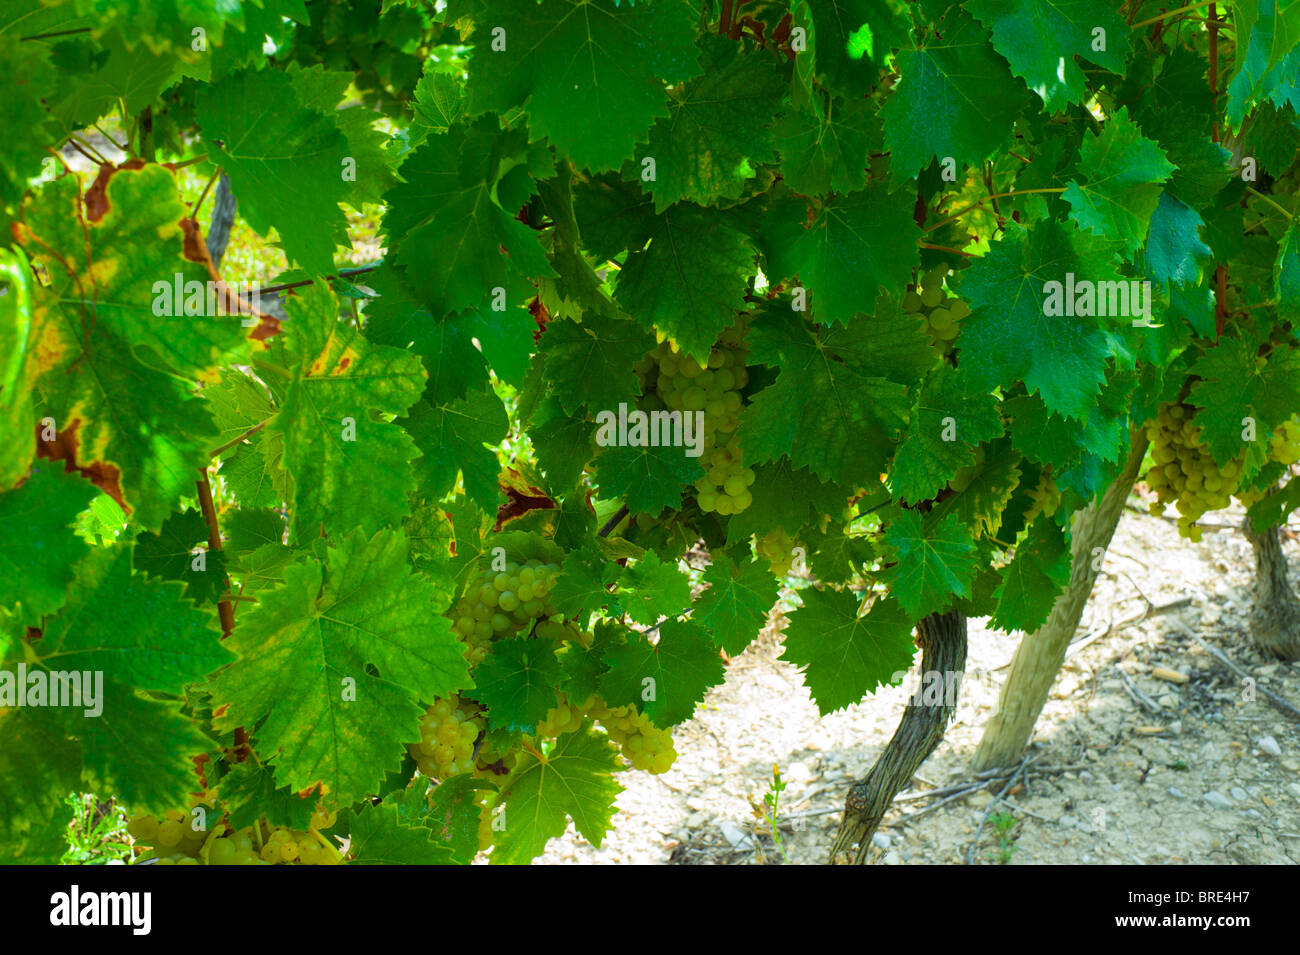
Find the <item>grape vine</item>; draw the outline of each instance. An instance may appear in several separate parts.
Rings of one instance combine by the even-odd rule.
[[[1071,585],[1072,522],[1151,447],[1143,483],[1195,541],[1204,515],[1240,500],[1257,530],[1281,525],[1300,504],[1300,118],[1300,52],[1285,45],[1287,13],[1253,12],[1219,35],[1221,4],[1143,16],[1141,3],[1006,0],[690,4],[687,0],[471,0],[449,4],[22,0],[0,13],[0,58],[8,80],[0,195],[0,861],[56,862],[64,849],[68,794],[92,791],[127,808],[130,858],[156,864],[529,863],[570,826],[598,849],[630,772],[674,774],[680,733],[736,656],[773,628],[823,716],[890,685],[924,653],[964,663],[964,617],[1033,633]],[[949,710],[918,722],[933,749]],[[848,805],[889,804],[878,791]]]

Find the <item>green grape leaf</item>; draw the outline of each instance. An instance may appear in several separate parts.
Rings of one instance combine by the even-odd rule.
[[[901,78],[881,109],[893,180],[897,184],[914,176],[935,158],[955,160],[959,164],[980,164],[1008,140],[1014,122],[1027,103],[1027,94],[1011,73],[1005,61],[989,45],[986,30],[961,9],[951,9],[940,26],[938,35],[928,35],[918,44],[899,53],[896,66]],[[897,245],[903,244],[899,235],[893,234]]]
[[[246,27],[245,12],[240,6],[208,0],[128,0],[103,7],[92,0],[77,0],[72,7],[81,13],[93,13],[94,32],[98,34],[117,30],[131,49],[141,45],[155,52],[171,50],[188,56],[190,60],[197,59],[192,48],[194,29],[200,29],[207,43],[217,48],[233,39],[226,34],[226,26],[242,32]]]
[[[493,727],[532,734],[555,702],[555,688],[560,683],[561,666],[556,657],[554,641],[548,638],[517,637],[492,642],[490,655],[475,668],[475,699],[489,708]]]
[[[678,568],[675,562],[663,562],[654,551],[647,551],[645,555],[623,571],[620,582],[622,591],[621,603],[625,611],[634,622],[648,626],[657,623],[661,616],[673,618],[688,611],[691,603],[691,587],[689,579]]]
[[[210,412],[217,425],[219,442],[223,446],[235,441],[259,424],[263,423],[274,414],[274,404],[265,386],[247,374],[234,373],[223,375],[220,380],[203,387],[202,396],[208,403]],[[245,445],[236,444],[228,454]]]
[[[830,192],[847,193],[862,189],[865,185],[870,152],[873,146],[883,148],[881,126],[872,113],[866,100],[828,100],[824,106],[815,96],[804,109],[789,109],[774,125],[774,142],[780,153],[780,168],[784,179],[791,189],[805,195],[819,195]]]
[[[584,419],[565,415],[557,399],[547,395],[532,421],[530,431],[538,461],[552,492],[562,492],[574,486],[593,455],[593,424]]]
[[[571,701],[579,704],[598,693],[600,680],[609,669],[604,657],[614,648],[626,641],[627,631],[623,626],[605,621],[600,621],[593,627],[591,647],[584,647],[576,642],[570,642],[560,656],[564,677],[561,688]]]
[[[367,282],[380,295],[366,303],[365,337],[372,343],[410,349],[420,356],[429,378],[424,397],[433,402],[453,401],[487,384],[488,376],[482,353],[474,347],[468,321],[464,315],[450,315],[438,318],[414,300],[393,268],[382,267]]]
[[[430,72],[426,70],[416,85],[414,107],[415,121],[413,125],[426,127],[435,134],[445,133],[463,117],[467,104],[464,94],[464,86],[462,77],[444,72]]]
[[[142,689],[178,694],[187,683],[200,679],[234,658],[220,642],[214,614],[199,611],[182,598],[182,584],[154,580],[131,572],[131,551],[120,547],[96,551],[82,562],[64,608],[46,623],[42,638],[33,645],[37,659],[51,661],[57,669],[103,671],[108,678]]]
[[[493,792],[492,785],[468,775],[462,775],[440,782],[431,793],[431,806],[423,816],[421,823],[432,831],[434,844],[441,844],[452,852],[452,862],[469,865],[479,852],[480,800],[483,792]]]
[[[1186,102],[1139,114],[1147,138],[1156,140],[1175,168],[1164,191],[1197,210],[1203,210],[1234,176],[1232,153],[1208,137],[1205,130],[1201,128],[1208,111],[1198,111]],[[1205,75],[1206,63],[1198,60],[1202,79]],[[1186,88],[1180,88],[1180,94],[1186,96]],[[1289,165],[1289,159],[1281,166]]]
[[[451,849],[434,841],[434,833],[428,827],[405,824],[400,818],[398,806],[386,802],[376,806],[370,805],[358,811],[349,811],[346,816],[340,815],[338,829],[346,825],[349,838],[349,865],[441,865],[453,862],[453,854]]]
[[[575,230],[580,229],[581,246],[599,262],[614,258],[626,250],[644,245],[654,218],[653,200],[636,185],[607,174],[577,180],[572,183],[572,200]]]
[[[521,386],[529,369],[535,344],[534,335],[538,326],[532,314],[525,308],[506,308],[480,307],[460,316],[459,320],[470,339],[478,341],[485,362],[501,380],[516,387]]]
[[[257,606],[243,613],[228,643],[242,658],[220,673],[212,683],[217,728],[258,727],[252,734],[257,751],[273,764],[278,778],[297,792],[323,782],[342,805],[375,791],[386,773],[400,764],[423,711],[418,701],[439,698],[470,685],[461,642],[452,633],[433,583],[413,573],[407,563],[407,542],[399,532],[384,530],[369,538],[359,529],[326,550],[324,561],[301,561],[286,568],[284,586],[261,594]]]
[[[1130,254],[1143,245],[1162,190],[1160,184],[1170,179],[1174,168],[1158,144],[1144,137],[1138,125],[1130,119],[1127,107],[1121,107],[1104,124],[1101,134],[1085,135],[1081,148],[1080,168],[1087,180],[1082,183],[1073,178],[1067,185],[1064,198],[1072,207],[1071,218],[1083,227],[1109,239],[1119,241]]]
[[[651,333],[658,329],[703,364],[720,333],[734,323],[736,313],[744,308],[748,279],[754,272],[755,252],[751,238],[713,211],[690,203],[679,203],[658,216],[650,223],[648,248],[631,252],[619,276],[615,298],[619,306]]]
[[[702,580],[710,586],[695,604],[692,619],[709,633],[715,645],[721,648],[730,656],[737,656],[756,638],[766,622],[769,611],[775,606],[778,595],[778,584],[765,561],[751,560],[738,567],[727,553],[718,551],[712,554],[712,561]]]
[[[974,462],[973,448],[982,442],[999,436],[1004,432],[997,401],[987,390],[973,386],[968,376],[948,365],[943,365],[924,381],[903,440],[896,453],[891,474],[891,487],[896,500],[913,503],[931,498],[948,483],[960,468]]]
[[[0,368],[0,446],[6,447],[6,454],[0,461],[0,490],[8,490],[25,478],[36,453],[35,407],[33,401],[34,379],[23,374],[26,365],[32,321],[32,288],[37,281],[21,249],[0,249],[0,281],[6,288],[0,300],[0,351],[6,356]]]
[[[192,493],[198,469],[208,463],[214,427],[204,403],[191,395],[194,380],[210,377],[216,368],[246,359],[248,343],[239,315],[205,314],[184,314],[189,303],[172,300],[176,287],[211,281],[211,272],[185,258],[184,208],[172,172],[153,165],[104,169],[82,203],[74,176],[51,181],[26,205],[18,237],[34,262],[42,265],[51,282],[33,285],[32,326],[24,373],[38,384],[44,416],[53,419],[54,438],[42,433],[41,454],[70,463],[121,504],[141,527],[156,531],[181,495]]]
[[[1008,632],[1017,630],[1031,634],[1045,622],[1058,596],[1069,581],[1071,570],[1071,552],[1061,527],[1049,517],[1041,516],[1033,522],[1025,539],[1017,545],[1015,556],[1002,572],[1003,578],[996,591],[997,607],[990,621],[991,625]]]
[[[873,343],[858,332],[870,328],[871,320],[859,319],[843,329],[816,328],[802,321],[799,314],[778,309],[767,313],[772,321],[750,331],[751,362],[781,367],[776,383],[759,392],[742,413],[739,435],[746,462],[766,462],[787,453],[795,467],[806,467],[823,480],[859,484],[884,471],[893,443],[906,421],[908,401],[905,386],[876,375],[878,359],[872,352]],[[839,361],[827,361],[827,354],[834,354]]]
[[[250,437],[248,443],[222,453],[220,472],[227,485],[242,505],[255,507],[275,507],[292,498],[292,484],[283,464],[284,442],[282,433],[267,433],[263,431]]]
[[[163,524],[158,533],[142,532],[137,539],[133,557],[135,568],[166,580],[184,582],[186,596],[197,604],[215,604],[226,591],[225,555],[222,550],[208,551],[208,528],[203,515],[194,509],[171,515]],[[203,558],[198,569],[194,565],[199,556]],[[203,548],[200,556],[192,553],[199,547]]]
[[[4,851],[20,840],[22,831],[58,813],[58,808],[66,794],[77,790],[81,773],[81,752],[77,742],[67,737],[56,712],[49,708],[11,707],[0,709],[0,843]],[[66,831],[59,831],[59,854],[67,848]],[[16,861],[32,864],[34,860],[25,853],[18,853]]]
[[[626,645],[612,649],[605,658],[610,668],[600,681],[600,695],[613,706],[633,704],[659,727],[673,726],[690,719],[709,688],[722,682],[726,671],[712,639],[695,623],[669,620],[659,626],[657,642],[652,645],[644,638],[633,638]]]
[[[178,695],[186,684],[202,679],[234,657],[220,642],[213,614],[200,612],[182,598],[181,584],[156,581],[131,572],[129,550],[119,547],[94,551],[80,566],[63,611],[47,622],[41,639],[30,645],[36,659],[28,665],[65,673],[96,674],[93,703],[82,694],[87,707],[58,710],[68,735],[80,740],[84,778],[96,791],[113,792],[128,805],[159,812],[175,807],[194,783],[192,757],[209,749],[211,743],[176,704],[147,697],[144,690]]]
[[[321,527],[373,531],[398,523],[409,510],[407,497],[417,486],[411,462],[419,453],[414,441],[399,426],[376,417],[373,413],[402,414],[417,400],[426,377],[417,357],[401,349],[369,344],[358,329],[339,321],[337,299],[319,279],[312,287],[288,300],[284,350],[294,357],[294,378],[282,408],[266,430],[283,441],[283,462],[293,479],[292,522],[294,536],[317,537]]]
[[[498,482],[500,467],[496,453],[490,446],[500,445],[509,431],[509,420],[502,402],[490,389],[471,391],[465,398],[435,406],[421,400],[411,409],[409,417],[400,421],[424,456],[415,467],[422,493],[429,499],[441,498],[455,487],[458,471],[463,477],[466,493],[485,512],[495,512],[500,494]]]
[[[66,82],[66,93],[52,104],[51,112],[65,128],[75,129],[93,124],[102,116],[115,111],[120,100],[128,115],[136,115],[152,104],[162,91],[179,79],[183,64],[170,52],[154,53],[146,49],[129,50],[120,35],[108,34],[97,43],[107,57],[91,75],[78,74],[75,82]],[[66,81],[72,78],[63,74]]]
[[[265,765],[254,766],[249,761],[234,764],[220,780],[221,805],[229,812],[229,824],[236,829],[256,825],[264,815],[270,825],[306,830],[311,822],[316,803],[315,798],[305,798],[285,787],[277,787],[271,768]]]
[[[281,71],[249,68],[234,73],[200,90],[194,111],[213,162],[219,164],[230,178],[232,192],[239,198],[239,214],[264,237],[272,227],[280,234],[287,255],[312,274],[332,274],[336,245],[348,245],[347,221],[338,203],[349,199],[349,184],[342,178],[350,146],[335,121],[302,100],[293,77]]]
[[[29,187],[28,181],[42,172],[42,161],[49,157],[45,144],[56,141],[60,134],[57,123],[47,110],[44,101],[58,85],[59,74],[51,62],[49,52],[40,43],[24,42],[16,31],[0,31],[0,69],[11,79],[0,115],[0,132],[6,145],[0,164],[0,209],[16,204]],[[28,16],[45,14],[50,8],[37,7],[26,12]],[[31,27],[24,23],[18,30],[24,32]]]
[[[890,520],[883,539],[896,553],[898,562],[886,576],[892,592],[908,615],[914,619],[946,609],[953,597],[971,597],[970,584],[978,568],[979,560],[974,542],[960,515],[951,513],[939,520],[926,523],[918,511],[901,509]]]
[[[1027,231],[1008,222],[1006,236],[964,272],[961,293],[971,304],[972,314],[964,320],[958,343],[963,367],[970,375],[973,383],[983,387],[1009,386],[1022,379],[1029,390],[1039,393],[1050,411],[1074,418],[1085,418],[1094,406],[1107,369],[1108,347],[1096,316],[1049,315],[1048,282],[1055,282],[1063,290],[1070,274],[1098,283],[1126,281],[1113,269],[1113,247],[1067,225],[1044,219]]]
[[[1151,278],[1158,283],[1172,282],[1179,285],[1198,285],[1212,257],[1212,250],[1199,238],[1199,229],[1205,225],[1199,214],[1187,204],[1167,193],[1161,193],[1157,206],[1151,217],[1146,252],[1146,262]]]
[[[808,0],[807,9],[811,15],[814,61],[813,72],[835,92],[860,97],[870,92],[891,50],[905,43],[907,38],[907,22],[884,0]]]
[[[1240,126],[1251,102],[1271,99],[1280,106],[1289,99],[1291,105],[1300,111],[1300,93],[1296,79],[1300,69],[1300,6],[1287,0],[1245,0],[1234,5],[1234,36],[1239,66],[1228,87],[1227,117],[1234,127]]]
[[[521,130],[502,131],[496,118],[488,115],[468,126],[454,126],[446,135],[432,136],[403,162],[399,172],[404,181],[385,193],[384,231],[395,238],[395,262],[407,286],[435,317],[469,308],[490,306],[496,289],[509,290],[526,277],[554,275],[535,231],[514,218],[535,187],[534,180],[553,172],[543,147],[529,146]]]
[[[352,73],[341,71],[326,71],[321,64],[304,69],[295,63],[289,65],[288,74],[303,105],[312,108],[334,123],[346,142],[346,159],[352,161],[340,170],[341,176],[349,185],[349,192],[344,201],[359,209],[364,203],[380,203],[385,191],[395,183],[396,177],[392,164],[392,156],[385,147],[389,137],[373,125],[378,116],[372,111],[357,103],[340,108],[348,98],[347,91],[354,78]]]
[[[41,461],[23,485],[0,496],[0,608],[13,611],[18,622],[35,627],[42,616],[58,610],[66,600],[69,586],[76,577],[76,564],[90,549],[71,529],[79,513],[86,508],[96,493],[94,487],[76,475],[65,474],[58,466]]]
[[[1273,291],[1279,310],[1282,314],[1291,318],[1294,325],[1296,317],[1300,317],[1300,221],[1293,221],[1279,243],[1278,252],[1273,275]]]
[[[865,616],[858,616],[860,599],[851,592],[811,588],[800,591],[803,607],[791,613],[784,637],[785,648],[781,658],[799,667],[822,716],[854,704],[881,686],[898,684],[910,666],[915,650],[912,634],[913,623],[895,598],[886,598],[875,602]]]
[[[682,498],[682,486],[699,478],[703,473],[699,458],[688,456],[684,447],[668,445],[640,447],[617,445],[605,449],[598,459],[597,481],[603,496],[610,498],[621,498],[633,513],[659,514],[666,508],[679,508]]]
[[[648,143],[637,150],[643,165],[645,157],[654,159],[656,175],[643,186],[654,198],[656,213],[683,199],[704,205],[723,199],[738,199],[747,183],[756,173],[755,167],[772,159],[771,127],[787,85],[770,57],[758,48],[745,53],[743,47],[722,36],[706,35],[701,39],[704,49],[703,74],[669,90],[668,116],[657,120],[650,130]]]
[[[1078,421],[1051,414],[1038,394],[1010,398],[1002,403],[1002,412],[1013,421],[1009,431],[1014,448],[1026,457],[1060,471],[1079,459],[1077,440],[1079,429]]]
[[[519,764],[507,781],[497,802],[505,816],[503,830],[495,834],[492,864],[524,864],[541,854],[549,840],[563,835],[571,817],[579,834],[598,849],[610,827],[614,800],[623,789],[613,778],[613,774],[622,769],[617,750],[604,735],[597,735],[585,724],[578,732],[561,736],[552,752],[542,760],[529,753],[522,753]]]
[[[728,546],[748,539],[751,534],[762,535],[773,529],[779,528],[792,535],[817,515],[837,513],[848,497],[839,487],[822,481],[807,468],[795,468],[788,457],[782,456],[771,463],[753,465],[756,479],[750,490],[754,502],[744,512],[730,517],[728,524]]]
[[[621,577],[621,569],[618,565],[606,560],[600,553],[587,546],[570,552],[564,560],[562,573],[550,595],[550,599],[558,612],[572,618],[581,613],[584,619],[592,612],[601,607],[607,606],[611,614],[620,613],[618,599],[607,588]]]
[[[1291,164],[1300,146],[1300,120],[1295,109],[1288,105],[1281,107],[1266,103],[1258,106],[1252,113],[1251,124],[1245,134],[1247,143],[1265,170],[1276,177],[1282,176]],[[1172,148],[1167,148],[1171,159],[1180,166],[1169,189],[1174,192],[1181,170],[1181,166]],[[1225,167],[1229,167],[1229,160],[1225,158],[1220,164]]]
[[[986,453],[984,462],[971,468],[969,474],[969,484],[955,496],[945,500],[928,515],[929,522],[941,519],[951,511],[956,513],[974,537],[996,534],[1002,522],[1004,512],[1020,481],[1020,458],[1009,451],[1004,438],[994,443]]]
[[[1194,420],[1201,429],[1202,438],[1218,464],[1225,465],[1249,447],[1248,464],[1257,467],[1264,462],[1269,434],[1300,408],[1300,350],[1277,348],[1258,366],[1256,360],[1257,344],[1235,337],[1224,337],[1193,364],[1192,373],[1201,379],[1192,385],[1188,401],[1199,408]],[[1258,440],[1248,446],[1243,439],[1243,420],[1252,417]]]
[[[286,525],[283,515],[275,509],[254,509],[241,507],[221,515],[222,530],[226,540],[224,550],[227,555],[236,559],[253,552],[269,544],[281,545]]]
[[[805,550],[811,550],[811,555],[807,563],[807,568],[815,579],[830,580],[849,580],[863,572],[882,557],[882,551],[868,535],[846,533],[842,525],[829,521],[825,531],[815,528],[806,529],[800,537],[809,543]]]
[[[637,393],[637,381],[633,366],[655,347],[655,339],[631,320],[612,319],[588,313],[581,324],[569,321],[552,321],[541,339],[541,352],[546,358],[547,375],[554,393],[567,414],[573,414],[584,405],[593,410],[616,410],[618,403]]]
[[[1056,0],[1050,3],[1021,0],[997,3],[992,0],[970,0],[965,8],[992,31],[992,46],[1007,60],[1013,73],[1023,79],[1028,87],[1042,99],[1049,113],[1059,113],[1071,104],[1083,104],[1088,94],[1086,78],[1075,58],[1095,63],[1123,76],[1130,47],[1130,29],[1115,9],[1086,0]],[[1101,50],[1096,47],[1098,27],[1104,31]]]
[[[516,106],[525,107],[533,137],[544,138],[579,166],[595,171],[614,169],[631,156],[635,142],[644,140],[654,119],[668,115],[666,84],[680,84],[699,73],[699,50],[694,43],[698,13],[686,0],[661,0],[620,6],[610,0],[565,0],[540,6],[532,0],[494,0],[490,7],[485,3],[474,34],[474,52],[469,62],[468,90],[471,112],[505,112]]]
[[[914,200],[903,191],[890,195],[884,182],[879,180],[861,191],[830,199],[809,223],[806,204],[800,199],[777,204],[764,227],[769,278],[773,281],[797,276],[810,294],[810,307],[817,320],[825,324],[848,324],[862,309],[863,299],[874,300],[878,288],[898,290],[908,282],[919,255],[914,247],[922,235],[913,218]]]

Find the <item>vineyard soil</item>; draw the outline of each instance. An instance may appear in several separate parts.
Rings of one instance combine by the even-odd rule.
[[[1178,538],[1173,523],[1144,514],[1146,499],[1132,494],[1080,628],[1079,638],[1134,617],[1145,605],[1137,589],[1158,606],[1189,596],[1192,602],[1104,636],[1068,658],[1034,734],[1027,790],[1009,797],[1001,808],[1016,817],[1010,864],[1300,864],[1300,727],[1262,699],[1242,703],[1239,682],[1186,634],[1194,633],[1255,676],[1259,685],[1300,704],[1300,666],[1263,660],[1247,639],[1252,566],[1249,546],[1235,527],[1208,530],[1199,545]],[[782,834],[792,864],[825,862],[849,782],[864,775],[891,734],[907,696],[906,683],[821,720],[793,668],[778,660],[780,619],[728,667],[727,679],[676,736],[680,757],[672,772],[656,778],[625,773],[614,828],[597,851],[570,830],[538,860],[549,863],[771,864],[781,862],[765,824],[753,817],[751,803],[760,803],[775,760],[788,784],[782,803],[802,832],[783,825]],[[919,776],[941,788],[972,778],[966,764],[993,709],[1017,639],[972,622],[967,673],[955,721]],[[961,863],[999,785],[910,819],[904,817],[936,799],[899,800],[880,828],[890,847],[870,850],[873,864],[946,864]],[[1128,695],[1118,665],[1148,697],[1168,704],[1158,716],[1147,713]],[[996,861],[999,841],[988,824],[974,853],[977,864]],[[1300,544],[1283,533],[1293,584],[1300,570]],[[1161,666],[1191,676],[1182,686],[1156,679],[1150,671]],[[1240,521],[1240,507],[1214,514],[1215,524]],[[1272,737],[1281,755],[1260,750],[1259,738]],[[1093,831],[1096,809],[1104,810],[1104,831]],[[1138,731],[1163,726],[1158,736]],[[904,794],[930,788],[918,783]]]

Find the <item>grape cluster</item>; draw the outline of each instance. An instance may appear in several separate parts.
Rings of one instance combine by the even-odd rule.
[[[531,558],[524,563],[506,562],[503,570],[485,569],[472,579],[452,613],[455,631],[467,645],[466,658],[471,664],[477,664],[487,656],[491,639],[511,636],[531,626],[533,619],[554,614],[554,608],[547,599],[559,576],[560,566]]]
[[[1269,461],[1279,463],[1288,468],[1300,461],[1300,416],[1296,416],[1283,423],[1269,437]],[[1270,488],[1258,489],[1237,490],[1236,495],[1243,505],[1250,507],[1265,497],[1269,492]]]
[[[1194,524],[1206,512],[1226,507],[1239,486],[1245,453],[1220,468],[1202,441],[1200,429],[1194,422],[1195,408],[1184,403],[1166,403],[1159,408],[1155,419],[1148,423],[1146,431],[1154,463],[1144,478],[1158,499],[1148,507],[1152,514],[1161,515],[1170,503],[1174,503],[1179,513],[1178,530],[1180,535],[1194,541],[1201,540],[1202,530]]]
[[[1300,415],[1285,422],[1276,429],[1270,437],[1270,459],[1288,467],[1300,462]]]
[[[612,707],[593,694],[581,703],[576,703],[561,692],[532,737],[538,739],[555,739],[565,734],[579,731],[588,718],[599,723],[633,768],[657,774],[668,772],[677,757],[670,730],[661,729],[632,705]],[[520,758],[520,748],[496,749],[490,737],[482,745],[474,775],[498,782],[515,770]],[[480,850],[489,850],[494,842],[493,834],[494,804],[501,798],[498,792],[485,791],[477,797],[480,813],[478,833]]]
[[[750,319],[743,314],[732,327],[722,332],[705,365],[679,351],[674,343],[665,340],[637,367],[648,385],[653,381],[654,389],[646,403],[652,411],[659,401],[667,410],[688,413],[704,411],[704,448],[701,461],[706,473],[695,482],[697,503],[703,511],[727,515],[743,512],[752,502],[750,487],[756,479],[753,470],[744,466],[742,450],[736,434],[742,402],[741,392],[748,382],[744,338]]]
[[[556,705],[549,710],[547,716],[537,727],[537,736],[545,738],[558,738],[561,734],[576,732],[581,726],[586,712],[585,707],[572,706],[563,693],[559,693]]]
[[[620,746],[623,756],[631,762],[634,768],[656,774],[668,772],[677,757],[673,744],[671,731],[657,727],[647,716],[638,712],[633,705],[610,707],[597,697],[590,697],[583,706],[586,714],[600,722],[610,739]]]
[[[477,800],[479,807],[478,843],[480,851],[485,851],[491,848],[494,842],[493,831],[493,825],[494,807],[498,794],[486,792]]]
[[[473,771],[475,767],[474,752],[476,742],[484,727],[484,721],[478,714],[478,705],[463,701],[457,696],[450,699],[440,699],[427,709],[420,723],[420,742],[408,748],[421,773],[428,777],[441,780],[456,775]]]
[[[128,822],[128,832],[137,842],[153,847],[148,855],[160,865],[266,865],[270,864],[335,865],[345,861],[339,851],[320,834],[320,830],[330,828],[336,822],[336,813],[317,809],[306,831],[270,826],[264,819],[254,826],[234,830],[222,822],[211,831],[195,830],[180,810],[168,810],[162,821],[149,814],[133,813]]]
[[[489,737],[482,744],[473,771],[475,776],[490,780],[500,780],[510,775],[518,765],[520,758],[520,751],[516,746],[504,744]]]
[[[594,694],[580,704],[576,704],[562,694],[557,694],[557,702],[537,728],[537,737],[554,738],[566,733],[576,732],[587,717],[596,720],[635,768],[657,774],[665,772],[670,768],[676,757],[671,731],[659,728],[646,716],[638,712],[633,705],[611,707]]]
[[[788,534],[784,529],[778,527],[765,535],[755,538],[755,553],[768,560],[774,574],[780,578],[788,574],[794,562],[795,548],[799,545],[797,539]]]
[[[947,296],[943,283],[950,271],[946,265],[940,265],[925,273],[922,278],[919,290],[910,290],[904,293],[902,303],[904,310],[910,314],[916,314],[923,320],[927,332],[934,341],[933,347],[936,353],[942,356],[950,353],[954,349],[952,344],[959,332],[959,323],[970,314],[970,307],[961,299]]]
[[[565,620],[563,616],[556,614],[539,621],[534,631],[536,636],[555,640],[558,643],[573,642],[585,647],[590,648],[592,641],[592,635],[580,629],[574,621]]]

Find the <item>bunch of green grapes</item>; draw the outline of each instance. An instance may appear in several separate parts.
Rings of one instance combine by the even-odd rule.
[[[1032,489],[1028,493],[1032,503],[1025,516],[1026,524],[1032,523],[1034,519],[1041,515],[1052,516],[1060,505],[1061,495],[1049,470],[1044,470],[1041,474],[1037,485]]]
[[[741,392],[748,382],[744,337],[750,318],[742,314],[733,326],[722,333],[704,365],[678,350],[674,342],[664,340],[649,356],[654,367],[640,366],[648,386],[653,383],[654,393],[666,409],[686,414],[702,411],[704,415],[704,443],[701,461],[706,473],[696,481],[697,502],[703,511],[727,515],[742,512],[753,502],[750,488],[755,478],[754,472],[743,464],[743,452],[736,434],[742,402]]]
[[[623,755],[636,769],[657,774],[668,772],[677,757],[671,731],[657,727],[647,716],[638,712],[633,705],[610,707],[597,697],[590,697],[583,706],[585,713],[598,721],[612,741],[619,745]]]
[[[624,757],[637,769],[658,774],[668,771],[676,758],[671,731],[659,728],[646,716],[638,712],[633,704],[613,708],[593,694],[580,704],[559,693],[555,704],[537,728],[535,735],[540,738],[557,738],[564,734],[578,731],[587,717],[601,724],[610,739],[619,745]]]
[[[1270,437],[1270,459],[1288,467],[1300,462],[1300,416],[1296,416],[1285,422],[1276,429]]]
[[[494,806],[499,794],[494,792],[482,791],[476,801],[479,806],[478,844],[480,851],[485,851],[491,848],[494,842],[493,827]]]
[[[927,333],[931,336],[936,353],[944,356],[953,350],[953,342],[959,332],[959,323],[970,314],[970,308],[962,299],[947,296],[943,283],[950,271],[947,265],[939,265],[927,272],[922,278],[919,290],[910,290],[904,293],[902,304],[906,312],[917,315],[923,320]]]
[[[473,771],[475,776],[489,780],[500,780],[510,775],[518,765],[520,758],[520,750],[518,746],[504,744],[488,736],[481,746]]]
[[[1277,427],[1270,436],[1268,461],[1279,463],[1289,468],[1300,461],[1300,416],[1295,416]],[[1238,490],[1235,495],[1245,507],[1250,507],[1269,494],[1270,488]]]
[[[128,820],[127,831],[136,841],[153,846],[155,858],[183,857],[196,858],[208,835],[208,831],[194,828],[189,817],[181,810],[167,810],[161,820],[150,814],[133,813]]]
[[[254,835],[262,835],[259,857],[265,862],[273,864],[323,865],[335,865],[343,861],[338,851],[314,828],[304,831],[292,830],[285,827],[268,827],[264,820],[260,825],[261,833],[255,828]],[[322,829],[334,823],[332,819]]]
[[[562,734],[576,732],[581,726],[585,716],[585,710],[571,703],[563,693],[558,693],[556,705],[549,710],[547,716],[537,727],[537,736],[545,738],[557,738]]]
[[[782,528],[778,528],[762,536],[755,538],[755,553],[768,560],[775,575],[782,578],[789,573],[795,559],[795,550],[799,545],[798,540],[790,535]]]
[[[430,778],[441,780],[456,775],[473,771],[475,767],[474,751],[476,742],[484,727],[484,721],[478,714],[478,706],[455,697],[437,700],[427,710],[420,722],[420,743],[407,747],[421,773]]]
[[[1209,450],[1202,442],[1200,429],[1194,422],[1195,408],[1182,402],[1161,405],[1155,419],[1148,423],[1146,431],[1154,463],[1145,476],[1146,483],[1158,497],[1148,508],[1153,515],[1162,515],[1169,504],[1174,503],[1180,515],[1178,522],[1178,534],[1195,542],[1201,540],[1202,530],[1193,523],[1207,512],[1225,507],[1238,489],[1245,453],[1222,467],[1217,464]]]
[[[566,642],[573,642],[589,649],[592,641],[592,636],[590,632],[584,631],[573,621],[565,619],[564,615],[555,614],[539,621],[533,631],[536,636],[555,640],[559,644]]]
[[[455,631],[467,645],[466,658],[473,665],[487,657],[489,642],[496,638],[512,636],[530,627],[534,620],[555,613],[547,597],[559,578],[560,566],[531,559],[522,564],[507,562],[504,570],[484,569],[470,581],[461,599],[451,612]]]
[[[235,830],[221,822],[211,831],[197,831],[185,821],[185,815],[177,810],[169,810],[162,821],[149,814],[133,814],[128,823],[128,831],[137,842],[153,846],[145,858],[154,858],[159,865],[266,865],[270,864],[335,865],[345,861],[341,853],[320,834],[320,830],[330,828],[336,822],[336,812],[316,809],[306,831],[270,826],[264,818],[257,825]]]

